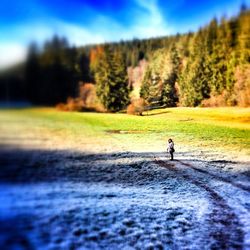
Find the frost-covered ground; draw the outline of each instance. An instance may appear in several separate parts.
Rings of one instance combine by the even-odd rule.
[[[21,115],[17,117],[4,115],[0,123],[0,250],[18,249],[198,249],[250,249],[250,158],[241,152],[219,152],[219,148],[204,148],[201,141],[198,149],[176,141],[176,161],[170,161],[164,151],[166,144],[159,134],[128,134],[100,131],[93,128],[74,126],[76,124],[70,120],[57,124],[58,120],[52,120],[29,118]]]
[[[165,153],[160,151],[152,152],[144,152],[126,151],[116,148],[107,153],[96,148],[92,151],[80,150],[76,151],[65,149],[34,149],[22,147],[4,147],[0,151],[0,162],[1,166],[0,181],[0,249],[198,249],[250,249],[250,170],[249,161],[238,161],[214,152],[186,151],[177,150],[175,161],[170,161]]]

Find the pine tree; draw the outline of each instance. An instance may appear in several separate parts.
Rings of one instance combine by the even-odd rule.
[[[125,59],[121,52],[117,50],[113,52],[113,58],[111,67],[112,71],[111,73],[112,75],[112,81],[110,81],[110,101],[108,109],[112,111],[118,111],[122,109],[126,108],[129,102],[129,94],[128,81],[128,77],[126,68]]]
[[[247,10],[245,6],[243,4],[239,18],[239,22],[238,39],[238,44],[237,51],[239,55],[239,63],[241,64],[245,64],[250,63],[250,10]]]
[[[97,65],[95,65],[95,76],[97,96],[98,96],[101,102],[108,111],[115,112],[125,108],[129,101],[128,80],[125,62],[124,58],[119,51],[111,51],[110,47],[105,47],[103,51],[98,55]]]
[[[97,48],[95,57],[95,60],[91,59],[91,68],[94,74],[95,81],[96,85],[96,91],[98,98],[99,96],[100,101],[104,106],[107,110],[108,108],[108,103],[110,88],[109,88],[110,68],[111,67],[110,62],[110,54],[108,49],[101,48]]]
[[[144,58],[149,62],[143,77],[140,95],[152,105],[174,106],[178,103],[184,106],[196,106],[210,101],[216,105],[233,105],[237,103],[246,103],[240,96],[247,96],[249,87],[248,83],[250,62],[250,10],[244,5],[238,16],[228,19],[223,18],[219,21],[215,18],[206,26],[201,28],[198,32],[158,38],[116,42],[98,46],[85,46],[77,49],[69,46],[67,40],[54,36],[52,40],[45,43],[44,48],[38,51],[35,46],[31,47],[26,66],[27,94],[30,100],[37,104],[53,104],[60,101],[64,101],[67,97],[72,95],[79,80],[91,82],[95,80],[98,95],[106,109],[110,111],[116,111],[124,108],[128,102],[127,75],[126,68],[138,66],[138,61]]]
[[[226,81],[227,61],[231,51],[230,48],[230,32],[228,24],[225,19],[222,19],[220,27],[217,30],[217,34],[214,46],[212,55],[211,56],[212,72],[212,76],[210,84],[212,95],[217,95],[222,93],[222,92],[226,87]]]
[[[163,82],[163,84],[162,97],[161,95],[163,105],[169,107],[175,107],[178,100],[176,89],[176,84],[178,77],[180,65],[180,58],[177,50],[175,44],[173,44],[170,50],[169,55],[169,59],[168,66],[170,69],[167,73],[166,77]]]
[[[199,31],[194,38],[192,51],[185,68],[180,78],[180,96],[182,105],[187,106],[196,106],[200,105],[201,101],[205,98],[209,97],[209,88],[207,76],[206,50],[204,49],[205,39],[205,33],[203,30],[199,30]]]
[[[150,97],[150,87],[152,79],[152,72],[149,66],[148,66],[145,73],[142,81],[142,85],[140,91],[140,97],[141,97],[147,101],[149,101]]]
[[[41,70],[39,62],[39,56],[38,47],[36,43],[32,43],[29,48],[27,61],[25,67],[26,65],[25,69],[27,96],[28,100],[35,104],[39,103],[39,93],[41,86]]]
[[[162,86],[163,82],[162,73],[162,67],[164,63],[164,56],[162,55],[165,55],[163,50],[157,50],[153,55],[150,64],[147,66],[146,71],[143,78],[142,83],[140,94],[140,96],[146,100],[151,106],[158,106],[162,104],[161,100],[162,98]]]

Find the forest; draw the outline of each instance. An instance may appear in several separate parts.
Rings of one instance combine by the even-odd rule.
[[[200,106],[205,107],[228,106],[237,106],[246,107],[250,105],[250,10],[242,5],[239,15],[229,18],[223,17],[219,19],[215,18],[196,32],[141,40],[137,39],[132,40],[78,47],[71,46],[66,39],[56,35],[41,47],[34,42],[30,46],[26,62],[0,74],[0,99],[4,101],[26,100],[35,105],[57,106],[65,110],[92,110],[114,112],[129,109],[131,113],[140,112],[145,107],[174,107],[178,106],[191,107]]]

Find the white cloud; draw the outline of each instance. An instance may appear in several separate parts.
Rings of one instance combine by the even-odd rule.
[[[98,16],[89,28],[97,32],[107,41],[117,41],[123,39],[141,38],[145,38],[161,36],[170,34],[175,31],[169,27],[166,23],[163,17],[156,0],[150,0],[146,1],[142,0],[135,0],[137,4],[141,7],[141,10],[137,10],[133,15],[131,12],[131,18],[133,21],[133,26],[129,28],[110,18],[106,16]]]
[[[134,27],[131,31],[132,32],[139,35],[139,37],[151,37],[167,35],[173,32],[173,30],[169,27],[168,27],[160,10],[156,0],[150,0],[146,1],[140,0],[136,0],[139,5],[147,10],[147,12],[136,18],[134,24],[135,22]]]
[[[126,40],[134,38],[146,38],[167,35],[174,32],[173,30],[167,26],[158,5],[156,0],[150,0],[146,1],[140,0],[135,0],[141,8],[131,17],[133,21],[133,26],[127,27],[107,16],[101,15],[97,13],[93,19],[92,23],[88,26],[80,26],[82,25],[67,22],[53,18],[47,18],[45,22],[41,23],[37,22],[20,25],[9,31],[9,40],[0,41],[0,69],[25,59],[27,52],[27,47],[30,42],[35,40],[39,43],[43,43],[46,40],[51,38],[55,34],[67,37],[70,43],[78,46],[87,44],[100,43],[114,41],[118,41],[122,39]]]
[[[10,42],[6,43],[0,43],[0,70],[7,68],[12,65],[25,60],[27,53],[27,51],[26,47],[21,45],[17,43],[13,43]]]
[[[105,40],[103,36],[102,35],[87,29],[78,25],[73,24],[59,21],[57,21],[56,24],[56,34],[67,37],[70,43],[78,46],[87,44],[96,43],[103,43]]]
[[[58,34],[59,36],[63,36],[67,37],[70,43],[76,45],[76,46],[93,43],[102,43],[106,40],[102,36],[91,31],[85,28],[80,27],[80,26],[55,20],[49,25],[44,25],[36,23],[32,24],[19,26],[9,32],[10,38],[2,41],[0,39],[0,70],[8,68],[8,67],[25,60],[27,55],[28,46],[31,41],[35,41],[42,45],[44,41],[51,38],[54,34]],[[13,39],[14,36],[17,39]]]

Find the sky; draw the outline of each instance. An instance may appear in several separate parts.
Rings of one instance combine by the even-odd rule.
[[[81,46],[81,45],[114,41],[127,40],[135,38],[145,38],[169,35],[191,31],[195,31],[206,24],[215,16],[219,18],[223,16],[229,17],[235,15],[239,12],[240,7],[244,2],[249,8],[250,4],[250,0],[67,0],[1,0],[0,9],[0,70],[8,67],[25,59],[28,46],[33,40],[40,44],[49,39],[55,34],[66,37],[71,45]]]

